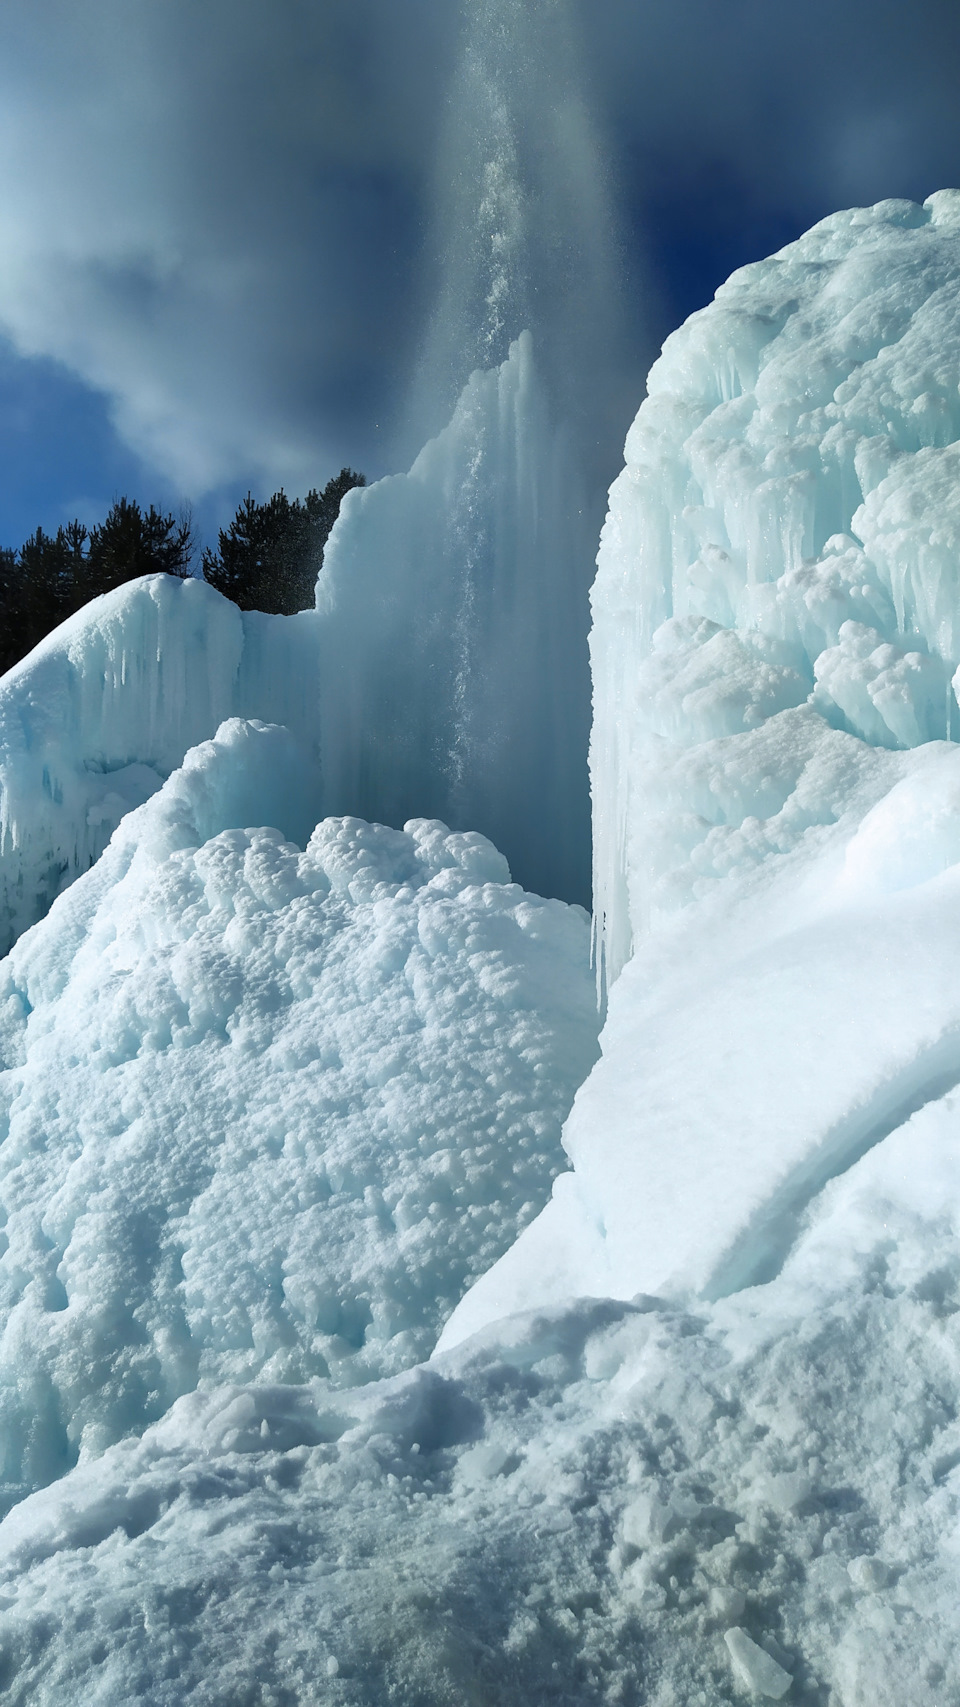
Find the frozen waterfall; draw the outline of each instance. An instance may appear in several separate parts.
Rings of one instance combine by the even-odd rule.
[[[425,446],[409,472],[350,495],[330,542],[318,590],[320,718],[325,807],[397,825],[424,813],[461,828],[479,826],[506,854],[516,880],[543,893],[582,898],[588,861],[586,742],[588,729],[585,566],[591,562],[591,519],[569,438],[552,424],[529,333],[522,334],[499,369],[473,374],[445,431]]]

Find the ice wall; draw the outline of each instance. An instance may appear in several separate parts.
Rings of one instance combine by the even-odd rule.
[[[841,810],[845,785],[815,800],[803,787],[804,767],[834,748],[832,731],[846,731],[879,748],[907,748],[960,731],[951,679],[960,657],[958,566],[960,555],[960,313],[960,194],[945,190],[921,206],[902,200],[833,215],[769,260],[742,269],[666,343],[627,441],[626,467],[612,488],[592,598],[595,717],[591,747],[596,909],[609,981],[627,961],[632,941],[712,878],[792,845],[810,822]]]
[[[524,333],[499,368],[473,373],[444,432],[425,446],[409,471],[348,495],[328,545],[317,592],[321,744],[326,808],[396,825],[423,813],[487,834],[505,852],[516,879],[538,892],[577,898],[588,861],[586,576],[591,550],[586,499],[577,505],[578,465],[566,431],[553,424],[528,333]]]
[[[316,744],[316,675],[313,613],[287,619],[242,612],[203,582],[152,575],[96,600],[49,635],[27,658],[0,679],[0,954],[5,952],[21,931],[44,915],[54,897],[99,858],[121,816],[150,796],[196,742],[212,735],[224,717],[240,714],[288,724],[313,749]]]

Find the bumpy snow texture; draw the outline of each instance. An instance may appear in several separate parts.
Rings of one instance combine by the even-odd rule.
[[[0,1676],[12,1703],[275,1704],[631,1703],[650,1707],[797,1699],[826,1707],[958,1707],[960,1329],[960,757],[953,675],[960,658],[960,194],[833,216],[778,256],[739,274],[665,346],[613,489],[595,593],[593,780],[599,916],[609,1007],[601,1048],[563,1130],[572,1169],[558,1174],[557,1125],[593,1054],[582,916],[512,889],[490,844],[415,821],[404,833],[330,819],[298,853],[298,750],[280,731],[232,723],[119,828],[106,854],[21,941],[6,967],[8,1308],[9,1497],[42,1480],[0,1523]]]
[[[452,1306],[541,1206],[563,1161],[559,1126],[597,1051],[585,914],[512,886],[504,859],[479,835],[452,835],[440,823],[414,820],[403,833],[343,818],[322,820],[302,852],[276,828],[246,829],[258,809],[275,824],[296,813],[302,758],[286,730],[234,720],[197,749],[149,802],[124,820],[103,857],[19,943],[0,969],[0,1101],[5,1139],[0,1151],[5,1247],[0,1263],[0,1423],[6,1503],[164,1411],[199,1382],[252,1379],[293,1382],[317,1375],[348,1383],[402,1368],[428,1355]]]

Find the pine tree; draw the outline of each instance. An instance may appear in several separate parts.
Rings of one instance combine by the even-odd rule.
[[[346,467],[320,491],[311,488],[304,501],[288,499],[282,489],[261,505],[248,493],[227,530],[220,530],[218,552],[204,551],[203,572],[208,582],[243,609],[254,609],[274,614],[291,614],[313,606],[315,582],[322,562],[324,548],[346,491],[365,484],[365,477]]]
[[[143,515],[137,503],[121,498],[113,504],[104,522],[91,531],[84,571],[86,599],[111,590],[139,576],[159,572],[168,573],[182,579],[189,575],[193,528],[187,518],[177,522],[171,514],[164,515],[153,506]]]
[[[0,549],[0,673],[10,668],[56,626],[95,596],[148,573],[165,572],[183,578],[189,574],[192,545],[192,526],[188,516],[177,520],[151,506],[145,514],[135,502],[122,498],[114,503],[104,522],[89,533],[83,524],[75,520],[52,536],[39,529],[16,551]]]

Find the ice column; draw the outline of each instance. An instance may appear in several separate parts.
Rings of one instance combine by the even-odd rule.
[[[554,425],[537,375],[531,336],[524,332],[500,367],[470,377],[448,426],[421,451],[409,472],[349,494],[329,544],[318,590],[320,719],[325,809],[400,825],[411,816],[438,816],[455,827],[479,829],[503,849],[516,880],[541,892],[581,898],[588,851],[586,586],[582,567],[591,561],[591,521],[577,497],[578,468],[562,429]]]

